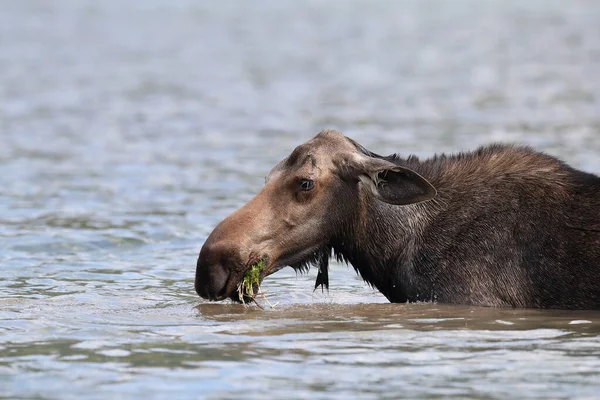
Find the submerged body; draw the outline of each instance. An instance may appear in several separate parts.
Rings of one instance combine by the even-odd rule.
[[[328,286],[327,261],[331,253],[353,265],[363,279],[381,291],[391,302],[424,301],[491,306],[584,309],[600,309],[600,177],[577,170],[550,156],[525,147],[495,145],[456,155],[443,155],[422,161],[415,157],[378,156],[336,131],[325,131],[298,148],[270,172],[265,186],[256,197],[217,226],[202,248],[197,264],[196,289],[201,296],[213,299],[232,297],[232,290],[252,263],[261,258],[268,263],[260,279],[287,265],[303,270],[312,262],[319,266],[317,284]]]
[[[390,161],[413,170],[428,180],[437,190],[437,196],[430,201],[399,207],[380,202],[364,202],[367,217],[360,222],[361,229],[356,231],[354,244],[349,247],[342,245],[338,251],[354,265],[358,265],[361,276],[376,287],[392,302],[425,301],[492,306],[600,309],[600,178],[573,169],[553,157],[535,152],[528,148],[496,145],[468,153],[451,156],[439,156],[422,162],[413,156],[406,159],[390,156]],[[378,250],[368,252],[373,237],[378,237]]]

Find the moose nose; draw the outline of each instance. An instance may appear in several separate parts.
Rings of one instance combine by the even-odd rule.
[[[232,252],[225,247],[211,244],[207,242],[202,248],[199,255],[196,268],[195,289],[199,296],[212,300],[220,300],[227,296],[226,290],[230,272],[227,267],[229,263],[228,261],[231,257]]]

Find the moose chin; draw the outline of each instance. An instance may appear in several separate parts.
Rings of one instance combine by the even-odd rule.
[[[454,155],[439,155],[422,160],[414,156],[404,158],[398,155],[382,156],[369,151],[356,142],[336,131],[326,130],[297,148],[269,172],[265,185],[253,199],[219,223],[204,243],[197,262],[195,288],[199,296],[212,300],[237,299],[237,289],[246,271],[258,260],[266,262],[260,280],[286,266],[305,272],[312,264],[319,267],[315,288],[329,285],[328,262],[331,256],[351,264],[360,276],[392,302],[436,301],[442,303],[503,307],[581,309],[600,309],[600,177],[575,169],[555,158],[527,147],[497,144]]]

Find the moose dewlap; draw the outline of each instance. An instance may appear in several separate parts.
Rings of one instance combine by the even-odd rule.
[[[268,173],[265,185],[253,199],[218,224],[203,245],[197,262],[195,288],[200,296],[213,300],[229,298],[239,301],[238,288],[251,289],[263,279],[286,266],[305,272],[311,264],[318,266],[317,285],[328,286],[328,260],[331,255],[352,265],[363,279],[375,287],[392,302],[423,301],[492,306],[586,309],[600,309],[600,176],[578,170],[551,156],[526,147],[507,145],[491,145],[466,153],[439,155],[423,160],[413,156],[379,156],[338,132],[328,130],[299,146]],[[258,256],[263,261],[258,274],[254,265],[247,265]]]

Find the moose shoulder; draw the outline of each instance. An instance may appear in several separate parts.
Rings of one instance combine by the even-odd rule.
[[[363,279],[383,293],[391,302],[424,301],[491,306],[581,309],[600,309],[600,177],[579,171],[552,157],[525,147],[494,145],[455,155],[440,155],[423,161],[416,157],[378,156],[336,131],[323,131],[311,140],[299,146],[268,174],[265,186],[252,200],[218,224],[201,249],[197,264],[195,287],[199,295],[212,300],[233,298],[245,272],[258,260],[266,261],[260,280],[286,266],[305,271],[313,263],[319,267],[317,285],[328,286],[328,260],[332,254],[353,266]]]

